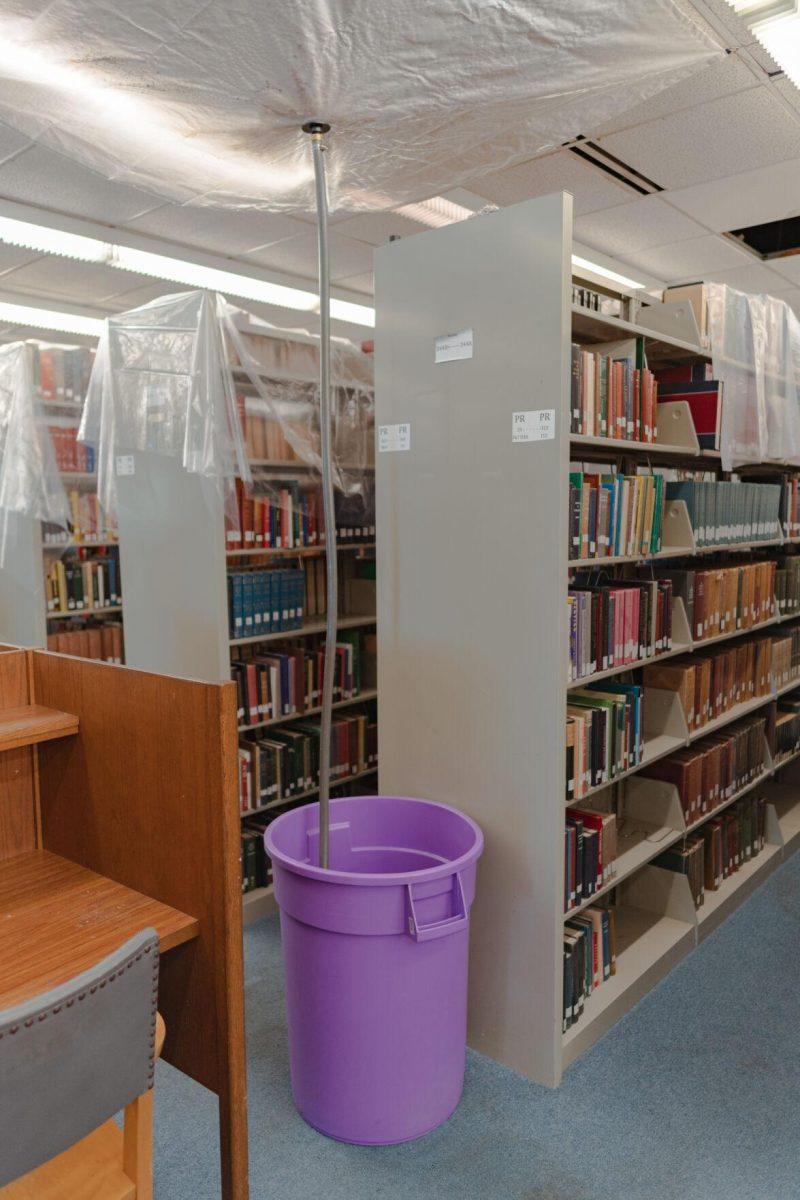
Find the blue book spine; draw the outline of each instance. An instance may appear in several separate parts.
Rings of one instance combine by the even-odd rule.
[[[271,616],[271,631],[274,632],[280,631],[282,627],[281,620],[280,577],[280,572],[276,570],[269,571],[269,581]]]
[[[229,575],[230,593],[230,621],[231,629],[230,636],[235,639],[244,636],[244,617],[242,607],[242,590],[241,573],[236,572]]]
[[[264,633],[269,632],[271,627],[271,616],[270,605],[268,572],[262,570],[258,577],[258,606],[261,617],[261,628]]]
[[[301,627],[304,619],[304,596],[305,574],[304,569],[299,569],[295,571],[295,606],[297,627]]]
[[[242,610],[243,622],[243,636],[251,636],[253,632],[253,595],[252,572],[241,572],[241,579]]]

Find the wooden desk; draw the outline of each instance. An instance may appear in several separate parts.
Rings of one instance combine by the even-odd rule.
[[[48,851],[32,851],[0,862],[0,1009],[9,1007],[63,982],[91,966],[143,928],[153,926],[159,934],[162,953],[197,936],[199,924],[194,918]]]
[[[203,684],[55,654],[0,646],[0,1006],[8,1005],[74,976],[142,927],[155,926],[165,953],[160,964],[159,1005],[169,1031],[163,1058],[219,1097],[222,1200],[248,1200],[247,1114],[236,741],[236,696],[234,684]]]

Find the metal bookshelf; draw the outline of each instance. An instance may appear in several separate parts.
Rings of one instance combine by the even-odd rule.
[[[563,1071],[743,900],[800,842],[800,760],[794,755],[773,762],[765,752],[765,769],[698,821],[686,823],[675,787],[642,777],[644,766],[764,708],[800,682],[774,678],[767,694],[749,698],[697,730],[689,730],[676,693],[645,690],[643,760],[571,804],[616,798],[619,842],[615,873],[600,890],[615,906],[617,926],[617,973],[593,991],[578,1022],[562,1033],[564,885],[564,711],[570,690],[733,639],[779,629],[800,614],[774,612],[761,622],[701,640],[692,639],[681,600],[673,602],[673,646],[665,653],[569,682],[565,676],[567,583],[574,568],[602,570],[678,557],[706,564],[710,554],[774,553],[798,542],[784,533],[757,542],[697,548],[685,511],[666,512],[658,555],[567,561],[569,461],[719,464],[719,451],[701,451],[687,403],[661,404],[654,444],[570,434],[570,345],[642,336],[650,366],[711,357],[703,347],[571,304],[571,198],[562,194],[526,202],[469,221],[400,240],[376,252],[376,421],[380,426],[411,425],[405,449],[381,454],[377,477],[379,681],[381,700],[381,789],[458,805],[482,823],[487,843],[471,925],[470,1042],[478,1049],[548,1086],[558,1086]],[[654,858],[758,786],[768,791],[766,847],[695,909],[686,878],[651,865]],[[470,329],[473,355],[465,360],[436,353],[446,335]],[[546,436],[520,440],[511,433],[529,413]]]

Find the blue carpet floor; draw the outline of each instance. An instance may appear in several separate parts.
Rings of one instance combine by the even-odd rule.
[[[800,1096],[800,855],[795,856],[568,1072],[558,1092],[542,1088],[470,1051],[463,1103],[445,1126],[413,1144],[377,1149],[342,1146],[314,1133],[294,1112],[289,1089],[277,919],[269,918],[246,931],[246,959],[252,1200],[626,1200],[779,1200],[800,1195],[800,1138],[797,1131]],[[162,1063],[157,1076],[155,1169],[158,1200],[203,1200],[219,1196],[215,1097]]]

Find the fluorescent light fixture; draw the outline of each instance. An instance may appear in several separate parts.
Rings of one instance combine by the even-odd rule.
[[[452,202],[441,196],[435,196],[427,200],[403,206],[395,210],[399,214],[433,228],[439,228],[465,219],[475,215],[473,210]]]
[[[0,217],[0,242],[56,255],[104,265],[190,287],[218,291],[234,297],[307,312],[318,312],[319,300],[315,293],[155,253],[144,251],[11,218]],[[336,299],[331,299],[331,318],[371,327],[375,324],[374,308]]]
[[[573,267],[582,268],[611,281],[633,289],[642,289],[646,287],[644,283],[637,281],[617,272],[576,255],[572,255],[571,261]]]
[[[104,327],[103,319],[41,308],[0,301],[0,323],[7,323],[66,333],[99,337]]]
[[[800,0],[727,0],[728,4],[742,17],[762,45],[772,57],[786,76],[796,87],[800,88]]]
[[[800,12],[796,3],[791,10],[754,24],[752,28],[758,40],[781,68],[786,76],[796,87],[800,88]]]

